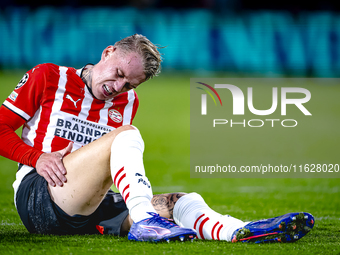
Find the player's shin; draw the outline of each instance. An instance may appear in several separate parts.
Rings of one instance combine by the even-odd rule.
[[[111,159],[110,157],[111,173],[114,184],[122,195],[129,210],[130,215],[133,221],[137,222],[143,219],[151,217],[148,212],[156,212],[151,203],[152,195],[152,189],[148,179],[145,175],[145,171],[143,163],[144,142],[139,132],[136,128],[135,130],[130,130],[124,131],[118,134],[112,144],[111,149]]]
[[[191,193],[181,197],[176,203],[174,207],[174,219],[177,224],[183,227],[195,229],[197,233],[197,237],[201,239],[214,240],[222,240],[231,241],[233,232],[237,229],[244,226],[246,223],[242,221],[232,217],[228,215],[222,215],[218,213],[213,210],[208,206],[200,195],[196,193]]]

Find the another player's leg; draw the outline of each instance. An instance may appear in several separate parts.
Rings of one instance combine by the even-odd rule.
[[[190,193],[179,198],[174,206],[173,215],[175,222],[182,227],[193,228],[197,231],[197,237],[201,239],[216,240],[223,240],[235,242],[239,241],[260,243],[265,242],[293,242],[301,238],[311,230],[314,224],[314,220],[313,216],[307,213],[292,213],[274,218],[247,223],[227,215],[222,215],[214,211],[206,204],[201,196],[196,193]]]

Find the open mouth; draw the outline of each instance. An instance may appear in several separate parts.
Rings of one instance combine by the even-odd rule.
[[[105,83],[103,86],[104,94],[107,96],[109,96],[113,94],[113,93]]]

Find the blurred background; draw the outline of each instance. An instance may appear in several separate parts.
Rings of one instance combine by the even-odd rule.
[[[201,75],[206,75],[216,72],[226,72],[240,75],[273,76],[292,76],[335,77],[340,74],[340,2],[328,0],[303,1],[283,0],[270,1],[262,0],[255,1],[245,0],[192,0],[184,1],[154,0],[118,0],[114,1],[96,0],[91,4],[83,0],[50,0],[48,5],[40,5],[21,0],[2,0],[0,4],[0,69],[30,69],[37,64],[47,62],[79,68],[89,62],[97,63],[103,49],[118,40],[135,33],[140,33],[148,37],[153,43],[167,47],[162,50],[164,57],[163,71],[189,71]]]

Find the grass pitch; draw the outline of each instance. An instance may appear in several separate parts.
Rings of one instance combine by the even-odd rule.
[[[130,242],[127,238],[97,235],[93,236],[46,236],[29,234],[22,224],[13,204],[13,190],[11,186],[15,178],[16,163],[0,157],[0,254],[149,254],[282,254],[340,254],[340,179],[190,179],[190,162],[189,93],[190,75],[163,75],[148,82],[137,89],[140,100],[140,107],[134,123],[140,129],[146,145],[144,157],[146,170],[153,187],[154,193],[174,192],[179,191],[200,193],[213,209],[223,214],[228,214],[247,221],[276,216],[289,212],[305,211],[313,214],[316,219],[314,229],[298,242],[289,244],[269,244],[261,245],[238,243],[234,244],[220,241],[204,241],[196,240],[192,243],[188,242],[161,243],[157,244]],[[19,74],[13,73],[0,74],[1,89],[0,94],[0,100],[4,100],[11,92],[21,78],[24,72]],[[334,109],[333,118],[339,118],[339,109]],[[319,132],[327,132],[327,126]],[[333,139],[340,139],[336,135]]]

